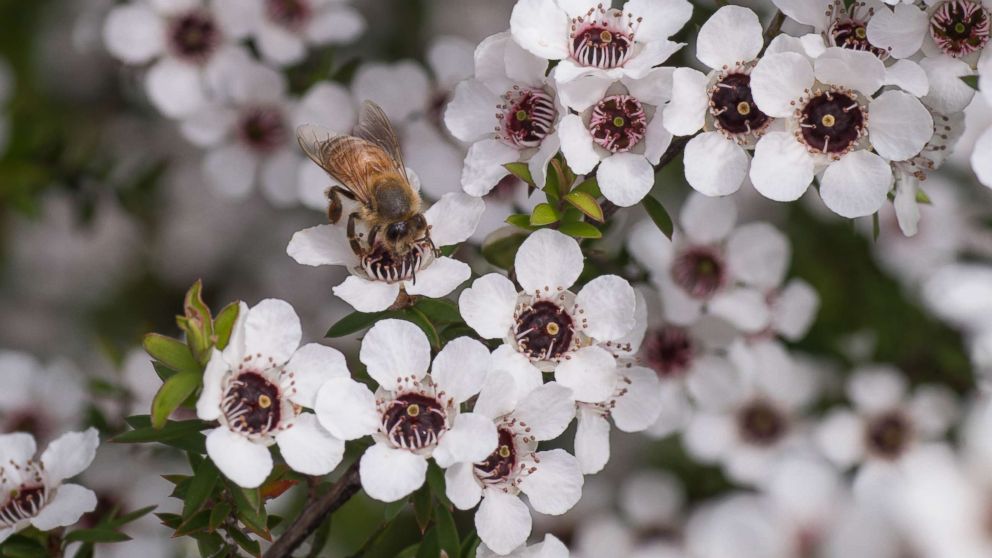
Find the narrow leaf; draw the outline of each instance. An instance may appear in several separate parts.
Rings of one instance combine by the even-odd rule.
[[[223,524],[226,519],[230,516],[232,509],[231,505],[226,502],[220,502],[211,508],[208,526],[209,530],[213,531]]]
[[[214,345],[219,350],[225,349],[229,342],[232,332],[240,311],[240,303],[234,302],[221,309],[214,321]]]
[[[460,550],[460,542],[457,528],[451,512],[446,506],[442,505],[435,506],[435,522],[438,538],[440,548],[450,557],[455,557],[459,556]]]
[[[648,213],[654,223],[665,236],[671,239],[674,231],[673,221],[662,204],[649,195],[642,200],[642,204]]]
[[[127,535],[115,530],[103,527],[88,529],[81,529],[71,532],[64,537],[65,542],[79,542],[102,543],[122,542],[132,539]]]
[[[191,371],[181,371],[168,379],[161,387],[153,399],[151,412],[152,428],[162,428],[171,414],[197,389],[201,382],[202,378],[199,372]]]
[[[423,298],[417,302],[414,306],[415,307],[437,324],[446,324],[458,322],[463,322],[457,305],[453,301],[446,299]]]
[[[558,221],[560,217],[559,211],[548,203],[540,203],[532,210],[529,223],[533,226],[541,226],[553,223]]]
[[[203,505],[212,494],[219,478],[219,472],[211,460],[205,458],[196,470],[185,496],[185,500],[182,514],[185,520],[200,510]]]
[[[574,192],[582,192],[587,194],[594,198],[599,198],[602,194],[597,181],[595,177],[589,177],[581,183],[576,186],[571,190]]]
[[[527,164],[527,163],[514,162],[512,163],[507,163],[503,165],[511,174],[530,185],[535,185]]]
[[[143,338],[143,346],[147,353],[155,359],[175,371],[199,371],[200,367],[187,346],[179,340],[155,333],[150,333]]]
[[[603,211],[597,200],[587,193],[579,191],[574,191],[567,194],[564,199],[587,216],[601,223],[605,221]]]
[[[530,214],[514,214],[509,216],[505,220],[506,223],[528,230],[535,230],[530,224]]]
[[[564,223],[559,227],[559,231],[575,238],[582,238],[597,239],[602,237],[602,232],[594,226],[585,222],[570,222],[568,223]]]
[[[431,497],[431,492],[428,486],[424,485],[412,496],[416,521],[421,532],[424,533],[430,523],[432,514]]]
[[[332,325],[325,335],[325,337],[332,338],[340,337],[361,331],[369,327],[382,318],[386,317],[389,312],[386,311],[371,313],[353,312]]]

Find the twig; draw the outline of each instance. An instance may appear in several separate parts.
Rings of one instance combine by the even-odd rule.
[[[768,26],[763,34],[763,40],[764,44],[761,55],[774,37],[778,35],[785,20],[785,14],[778,9],[768,25]]]
[[[264,555],[264,558],[289,558],[296,549],[317,529],[327,516],[335,511],[343,505],[362,488],[359,476],[358,460],[357,460],[331,488],[328,492],[310,501],[298,517]]]

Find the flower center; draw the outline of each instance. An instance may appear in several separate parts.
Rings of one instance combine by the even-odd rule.
[[[694,355],[694,348],[691,338],[685,329],[677,326],[666,326],[652,331],[645,339],[641,351],[642,358],[656,373],[661,378],[668,378],[680,376],[688,370]]]
[[[680,254],[674,261],[671,272],[674,281],[694,298],[707,298],[711,296],[722,287],[726,279],[725,265],[721,256],[715,249],[708,247],[693,247]]]
[[[256,106],[245,109],[242,113],[237,127],[239,139],[251,149],[259,153],[269,153],[281,146],[287,140],[288,132],[282,111],[274,106]]]
[[[631,55],[634,43],[634,26],[641,18],[633,19],[629,13],[624,24],[624,13],[615,9],[605,9],[600,5],[587,11],[585,16],[574,18],[571,23],[571,33],[570,50],[572,58],[580,65],[607,69],[622,66]]]
[[[398,397],[389,403],[382,416],[382,425],[384,433],[395,446],[406,449],[417,450],[436,444],[440,435],[447,428],[447,415],[442,405],[435,398],[415,393],[409,393]]]
[[[825,33],[830,45],[853,50],[870,52],[883,60],[888,58],[889,54],[887,50],[873,45],[868,41],[866,27],[873,15],[875,10],[862,1],[855,1],[846,8],[843,1],[837,0],[827,9],[831,21]]]
[[[962,57],[980,50],[986,46],[990,38],[992,22],[992,15],[980,2],[973,0],[947,0],[938,6],[931,16],[929,29],[931,37],[944,54],[954,57]]]
[[[912,426],[908,418],[900,412],[892,411],[876,416],[867,422],[865,434],[867,447],[873,453],[885,459],[896,459],[904,452],[912,436]]]
[[[221,42],[221,31],[211,15],[207,11],[195,10],[178,16],[172,19],[168,27],[167,33],[170,50],[179,58],[199,64],[205,62]]]
[[[504,101],[498,108],[497,117],[500,123],[497,131],[501,139],[512,146],[519,147],[536,147],[552,130],[557,112],[552,96],[539,89],[530,89],[522,90],[516,86],[504,95]]]
[[[852,150],[857,142],[866,133],[867,111],[859,102],[854,91],[839,88],[813,94],[797,112],[799,127],[797,131],[797,139],[806,145],[809,151],[816,153],[842,155]]]
[[[414,243],[411,248],[401,255],[383,243],[376,243],[370,252],[361,259],[360,268],[368,278],[389,283],[411,280],[415,283],[417,272],[427,267],[432,263],[435,253],[433,242],[427,237]]]
[[[754,103],[750,87],[750,75],[745,73],[731,73],[718,80],[709,90],[709,111],[714,120],[715,127],[729,137],[740,135],[760,135],[768,126],[772,119],[760,110]]]
[[[6,499],[0,507],[0,528],[5,529],[13,527],[20,522],[36,516],[43,506],[47,503],[49,495],[47,487],[43,483],[38,484],[23,485],[12,490],[6,495]]]
[[[747,405],[739,411],[737,418],[739,432],[743,439],[752,444],[764,446],[772,445],[783,437],[788,428],[787,420],[780,410],[763,400],[757,400]]]
[[[565,309],[553,302],[546,300],[539,300],[518,312],[514,332],[519,349],[533,359],[548,360],[557,358],[570,349],[574,335],[573,319]]]
[[[266,435],[278,426],[282,417],[282,410],[280,404],[280,388],[258,372],[250,371],[241,373],[228,384],[221,405],[222,411],[226,421],[231,429],[247,435]]]
[[[628,95],[614,95],[602,99],[593,109],[589,126],[594,142],[604,148],[614,153],[628,151],[640,141],[646,134],[647,118],[640,100]]]
[[[313,12],[309,0],[266,0],[266,13],[269,19],[281,26],[294,31],[301,30],[309,21]]]
[[[478,477],[483,483],[492,484],[504,481],[511,475],[517,463],[517,459],[513,435],[509,429],[501,427],[498,431],[498,447],[485,461],[475,464],[474,468]]]

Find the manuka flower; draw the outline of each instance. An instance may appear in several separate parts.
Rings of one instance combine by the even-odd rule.
[[[83,514],[93,511],[98,503],[94,492],[79,485],[62,482],[83,472],[94,459],[99,440],[96,430],[91,428],[83,432],[71,432],[64,434],[50,443],[39,459],[35,459],[36,443],[29,433],[0,434],[0,527],[0,543],[13,534],[30,526],[46,531],[76,523]]]
[[[491,419],[481,414],[460,411],[460,405],[479,392],[491,364],[490,352],[479,342],[463,336],[449,342],[431,362],[429,343],[424,333],[415,325],[407,321],[388,319],[379,322],[370,329],[363,340],[359,357],[370,375],[380,386],[374,393],[365,385],[349,378],[335,378],[325,383],[317,396],[315,409],[321,423],[336,436],[349,441],[371,435],[376,443],[361,456],[360,475],[363,488],[370,497],[389,503],[407,497],[424,483],[429,457],[445,468],[460,463],[483,462],[498,446],[497,430]]]
[[[343,457],[344,442],[324,429],[312,413],[303,412],[303,407],[313,408],[318,389],[325,380],[349,376],[343,355],[335,349],[314,343],[300,347],[301,329],[299,318],[288,303],[275,299],[267,299],[250,308],[243,302],[228,345],[223,352],[214,349],[204,373],[203,389],[196,405],[197,415],[202,420],[219,422],[219,426],[208,433],[206,441],[207,453],[223,474],[242,487],[253,488],[261,485],[272,469],[273,462],[269,447],[277,444],[284,460],[293,470],[310,475],[324,475],[333,470]]]
[[[635,294],[627,281],[615,275],[602,275],[589,282],[576,294],[569,290],[578,278],[583,268],[583,255],[575,239],[550,229],[541,229],[531,234],[517,252],[514,267],[521,291],[506,277],[493,273],[481,277],[460,295],[459,304],[463,319],[483,338],[504,339],[507,346],[530,361],[522,365],[524,369],[554,372],[557,382],[573,390],[575,400],[591,403],[604,402],[614,395],[619,378],[615,357],[600,344],[621,339],[634,328]]]

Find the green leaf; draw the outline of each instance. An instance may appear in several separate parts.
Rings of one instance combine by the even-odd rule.
[[[663,205],[651,196],[647,195],[642,201],[642,204],[652,220],[658,228],[667,238],[671,239],[674,231],[674,226],[671,218]]]
[[[437,505],[434,512],[435,516],[435,523],[440,547],[448,556],[453,558],[459,556],[460,552],[460,543],[458,531],[453,517],[451,511],[444,505]]]
[[[602,237],[602,232],[594,226],[588,223],[579,221],[564,223],[559,227],[559,231],[575,238],[582,238],[597,239]]]
[[[926,193],[923,189],[917,188],[915,196],[915,201],[921,204],[932,205],[932,201],[930,197]]]
[[[194,358],[189,348],[179,340],[155,333],[150,333],[143,338],[143,347],[149,355],[169,368],[176,371],[201,371],[201,366]]]
[[[599,198],[602,194],[595,177],[589,177],[581,183],[576,186],[572,189],[572,192],[580,192],[585,193],[594,198]]]
[[[116,443],[137,443],[160,442],[165,443],[186,437],[192,434],[197,434],[210,426],[205,422],[200,420],[174,421],[167,422],[163,427],[156,429],[151,426],[147,416],[142,415],[128,418],[128,422],[132,427],[139,426],[133,430],[122,433],[111,440]],[[139,421],[142,417],[146,421]],[[143,422],[146,426],[141,426]]]
[[[511,225],[522,228],[526,230],[535,230],[535,228],[530,225],[530,214],[514,214],[509,216],[505,220],[505,222]]]
[[[198,548],[201,558],[218,558],[229,555],[227,545],[219,534],[208,532],[200,532],[192,535],[196,539]]]
[[[440,548],[437,531],[436,529],[430,529],[425,535],[416,554],[416,558],[438,558],[440,555]]]
[[[970,75],[968,76],[960,76],[959,78],[964,82],[970,87],[975,90],[979,90],[978,83],[978,75]]]
[[[576,176],[564,162],[562,157],[558,155],[550,161],[549,166],[555,172],[548,172],[549,178],[554,175],[557,188],[556,198],[559,198],[568,192],[575,180]]]
[[[212,494],[219,478],[219,472],[216,467],[210,459],[204,459],[196,470],[185,496],[182,516],[187,519],[200,510],[203,505]]]
[[[503,165],[511,174],[530,185],[535,185],[528,166],[527,163],[514,162],[510,163],[507,163]]]
[[[367,329],[377,321],[390,315],[389,311],[366,313],[356,311],[335,322],[326,333],[324,337],[331,338],[341,337]]]
[[[386,504],[384,512],[384,518],[386,522],[389,522],[396,518],[409,503],[407,499],[402,499],[397,501]]]
[[[37,541],[23,536],[16,536],[9,539],[2,544],[0,548],[4,557],[15,558],[48,558],[49,554],[43,545]]]
[[[396,556],[396,558],[414,558],[418,556],[418,552],[420,547],[420,543],[416,543],[405,548],[399,553]]]
[[[428,484],[432,492],[435,499],[443,505],[450,507],[452,505],[446,494],[446,485],[444,476],[444,472],[435,462],[431,461],[426,475]]]
[[[425,531],[430,523],[432,514],[432,505],[431,492],[428,486],[424,485],[418,490],[414,494],[412,498],[414,507],[414,511],[415,519],[422,534]]]
[[[232,482],[227,482],[228,490],[232,494],[235,505],[238,511],[238,518],[248,528],[263,538],[269,539],[271,536],[268,530],[266,512],[262,504],[261,494],[259,489],[244,489],[236,485]]]
[[[476,558],[477,549],[481,542],[476,532],[474,530],[463,540],[460,555],[461,558]]]
[[[257,557],[261,557],[261,552],[260,543],[247,535],[238,529],[228,529],[227,532],[236,544],[251,555]]]
[[[873,237],[873,241],[877,241],[879,237],[880,233],[880,227],[879,216],[878,211],[872,215]]]
[[[67,542],[109,543],[126,541],[132,539],[129,536],[116,530],[104,527],[95,527],[97,528],[75,530],[67,534],[63,539]]]
[[[578,191],[574,191],[569,193],[565,196],[565,200],[588,217],[602,223],[605,221],[603,211],[596,199],[587,193]]]
[[[157,506],[153,505],[138,509],[128,513],[108,519],[104,523],[107,527],[114,528],[118,528],[130,523],[146,515],[154,510]]]
[[[450,323],[463,322],[457,305],[453,301],[446,299],[421,298],[414,306],[429,318],[436,324],[448,324]]]
[[[213,531],[220,527],[231,514],[232,508],[228,502],[220,502],[211,508],[208,526],[209,531]]]
[[[560,214],[557,209],[547,203],[539,203],[531,212],[529,223],[533,226],[542,226],[557,222],[560,218]]]
[[[234,302],[221,309],[214,321],[214,346],[219,350],[224,350],[229,343],[232,332],[240,311],[240,303]]]
[[[185,536],[208,529],[211,512],[210,510],[203,510],[194,514],[179,525],[175,532],[175,536]]]
[[[152,402],[151,417],[153,428],[162,428],[172,413],[191,395],[197,390],[203,378],[199,372],[184,370],[171,377],[164,383],[156,394]]]
[[[94,545],[91,543],[85,543],[80,545],[78,549],[74,555],[74,558],[93,558],[94,554]]]
[[[192,353],[198,362],[205,364],[209,357],[209,349],[212,344],[213,330],[213,319],[209,308],[202,299],[202,280],[197,280],[187,292],[184,301],[184,317],[177,318],[177,322],[186,335],[187,341]]]
[[[527,237],[526,233],[517,232],[508,228],[504,228],[493,232],[486,238],[482,245],[481,251],[484,258],[491,264],[502,269],[510,269],[514,264],[514,259],[518,249],[522,243]]]

